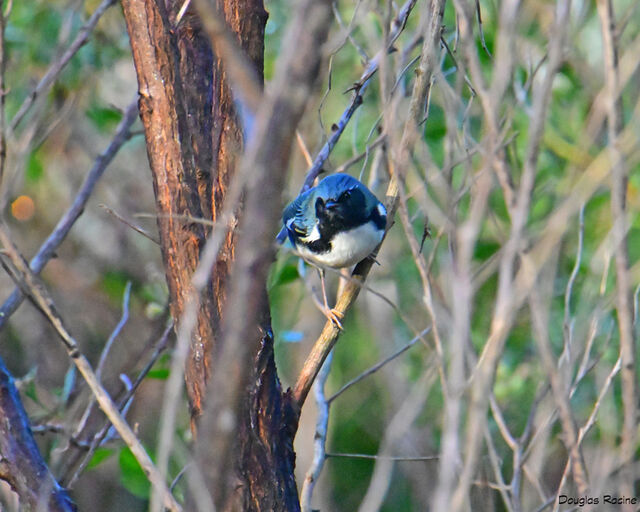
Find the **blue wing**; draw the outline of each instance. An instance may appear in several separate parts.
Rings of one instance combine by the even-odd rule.
[[[282,220],[287,234],[294,246],[297,238],[305,238],[311,231],[315,223],[315,212],[309,211],[309,207],[312,200],[312,195],[313,189],[312,189],[300,195],[284,209]]]

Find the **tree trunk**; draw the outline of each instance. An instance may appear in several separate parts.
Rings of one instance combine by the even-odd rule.
[[[240,228],[229,233],[209,282],[200,297],[200,309],[186,369],[186,379],[193,424],[204,409],[206,389],[206,413],[198,430],[196,457],[219,510],[299,511],[294,465],[293,441],[298,423],[298,412],[288,392],[283,394],[274,362],[266,279],[273,256],[273,241],[280,212],[280,196],[295,130],[319,74],[322,47],[327,35],[331,12],[329,1],[306,0],[297,5],[287,44],[283,43],[283,64],[274,86],[277,93],[263,102],[250,145],[243,159],[243,175],[250,175],[246,191],[247,209],[234,224]],[[174,320],[179,323],[192,288],[191,279],[209,231],[190,217],[218,220],[232,176],[236,173],[243,142],[223,63],[213,55],[196,15],[188,12],[175,31],[170,20],[175,18],[182,1],[166,10],[162,0],[122,0],[139,84],[140,114],[145,130],[148,155],[154,181],[161,244]],[[261,1],[219,0],[217,7],[258,72],[262,82],[265,14]],[[236,471],[229,471],[232,460]]]
[[[212,51],[209,39],[203,30],[198,17],[188,10],[176,32],[176,40],[179,51],[179,77],[183,93],[180,99],[187,117],[188,129],[187,137],[195,158],[197,187],[201,211],[206,219],[215,221],[219,219],[231,180],[234,174],[243,145],[242,132],[235,110],[229,83],[221,61]],[[201,413],[205,387],[211,372],[211,360],[215,355],[220,342],[228,277],[235,254],[236,230],[230,230],[218,255],[208,288],[203,295],[207,300],[206,314],[212,329],[212,338],[202,339],[202,345],[192,344],[186,368],[186,381],[193,419],[197,419]],[[238,43],[254,66],[259,80],[263,81],[264,28],[268,17],[261,0],[242,1],[234,0],[218,0],[217,8],[237,38]],[[174,2],[172,21],[183,2]]]
[[[196,267],[209,230],[199,223],[191,222],[188,218],[218,220],[242,145],[242,136],[235,113],[229,87],[221,62],[213,55],[208,38],[201,29],[198,18],[188,11],[175,31],[171,22],[183,2],[173,2],[170,14],[162,1],[122,0],[139,84],[140,115],[144,125],[149,160],[153,176],[161,244],[173,318],[179,322],[191,290],[191,278]],[[235,233],[231,230],[219,255],[210,281],[201,295],[196,333],[193,337],[186,369],[186,383],[193,421],[200,415],[211,363],[219,342],[226,294],[226,285],[231,263],[234,258]],[[264,42],[264,28],[267,16],[261,1],[221,0],[219,7],[262,78]]]

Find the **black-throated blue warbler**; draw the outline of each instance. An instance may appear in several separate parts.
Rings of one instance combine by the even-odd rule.
[[[384,206],[366,186],[356,179],[346,174],[336,173],[325,178],[314,187],[301,194],[285,208],[282,219],[287,236],[301,257],[308,262],[319,268],[324,302],[323,313],[341,329],[340,314],[328,306],[324,282],[324,275],[326,267],[336,269],[350,267],[370,255],[379,244],[384,236],[387,212]]]

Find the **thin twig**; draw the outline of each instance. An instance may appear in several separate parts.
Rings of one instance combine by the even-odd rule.
[[[298,144],[308,166],[312,164],[312,159],[310,153],[306,144],[299,130],[296,130],[296,137]]]
[[[365,151],[359,154],[352,157],[348,160],[344,162],[336,169],[336,173],[340,173],[344,172],[351,167],[369,155],[372,150],[382,145],[386,142],[386,135],[383,134],[376,138],[373,142],[367,146]]]
[[[378,459],[396,461],[421,461],[438,460],[438,455],[426,456],[403,456],[381,455],[375,455],[355,453],[348,453],[326,452],[326,458],[354,458],[374,460]]]
[[[127,281],[123,295],[122,308],[122,314],[118,323],[107,340],[102,351],[96,370],[96,375],[99,381],[100,380],[108,354],[115,340],[119,335],[129,318],[129,306],[132,281]]]
[[[302,512],[312,512],[311,502],[314,488],[321,474],[326,458],[326,445],[329,417],[330,401],[326,399],[325,392],[325,385],[330,372],[332,359],[332,354],[329,354],[320,371],[314,385],[314,396],[318,412],[316,423],[316,429],[314,439],[314,454],[312,463],[306,473],[301,493],[300,501]]]
[[[160,245],[159,240],[143,229],[137,226],[125,218],[117,212],[111,208],[103,204],[99,204],[98,206],[104,209],[108,213],[121,222],[132,229],[151,241],[155,244]],[[157,218],[157,215],[153,216]]]
[[[166,350],[170,334],[173,332],[173,321],[169,321],[162,334],[156,343],[154,350],[144,367],[140,371],[130,388],[126,390],[125,395],[118,401],[118,408],[122,412],[133,397],[142,382],[146,377],[153,367],[162,353]],[[75,469],[73,474],[69,478],[66,485],[71,488],[90,461],[95,451],[105,440],[111,428],[111,423],[107,418],[103,426],[92,438],[82,459]],[[77,443],[83,443],[78,440]]]
[[[458,511],[464,508],[477,463],[483,436],[480,426],[485,420],[489,391],[493,383],[498,363],[503,351],[508,329],[516,313],[514,297],[517,284],[513,278],[516,261],[519,254],[530,207],[540,148],[540,142],[544,128],[554,77],[563,59],[563,47],[570,10],[570,0],[560,4],[554,23],[554,28],[549,44],[550,61],[543,85],[536,93],[534,100],[534,112],[523,172],[517,195],[501,180],[512,222],[510,235],[501,258],[496,302],[489,337],[474,372],[471,403],[466,432],[466,456],[463,469],[452,498],[444,497],[450,505],[452,511]],[[501,51],[509,53],[507,48],[501,48],[509,43],[500,39],[511,40],[510,34],[514,30],[515,14],[515,2],[504,2],[500,23],[506,27],[500,31],[494,67],[501,69],[492,85],[491,94],[485,96],[482,87],[478,87],[479,95],[490,124],[490,155],[495,155],[499,136],[496,115],[497,110],[492,106],[504,93],[509,75],[508,71],[512,59],[509,55],[501,56]],[[471,47],[472,41],[469,31],[469,20],[463,6],[456,2],[456,8],[460,15],[465,17],[463,39],[474,81],[482,81],[477,56]],[[493,158],[494,165],[498,168],[503,164],[503,158]],[[508,69],[500,62],[508,59]]]
[[[371,375],[375,373],[387,364],[405,352],[420,340],[422,336],[426,335],[430,331],[431,327],[428,327],[421,332],[419,336],[416,336],[405,345],[390,355],[363,372],[345,384],[337,391],[327,399],[327,403],[330,404],[337,398],[351,387]]]
[[[120,319],[116,326],[109,336],[102,350],[96,370],[96,376],[98,381],[102,382],[102,374],[107,357],[115,340],[128,321],[129,315],[129,304],[131,288],[131,281],[127,281],[123,297],[122,314]],[[75,430],[77,437],[84,428],[93,410],[95,400],[92,395]]]
[[[545,291],[545,306],[542,302],[542,294],[539,289],[532,290],[530,301],[534,336],[542,361],[543,368],[549,379],[558,411],[563,432],[563,441],[567,449],[571,463],[574,481],[578,491],[582,495],[586,495],[590,488],[586,466],[578,436],[575,419],[572,413],[566,384],[557,368],[557,363],[553,354],[548,329],[549,319],[550,285],[546,282]],[[547,281],[552,282],[554,276],[550,271],[550,276]]]
[[[413,386],[407,396],[394,415],[385,430],[379,451],[381,456],[376,459],[372,476],[366,493],[358,509],[359,512],[372,512],[380,509],[390,485],[392,472],[396,459],[388,458],[389,453],[393,450],[396,444],[406,433],[421,412],[431,386],[436,380],[436,372],[431,368],[425,372]]]
[[[481,43],[483,48],[489,57],[493,57],[487,47],[484,35],[483,27],[482,22],[481,9],[479,0],[475,0],[476,7],[477,19]]]
[[[583,426],[578,430],[577,444],[579,445],[595,423],[596,416],[600,409],[601,404],[609,389],[613,380],[620,370],[621,368],[621,358],[619,358],[607,376],[589,417]],[[572,466],[572,458],[568,456],[561,479],[554,497],[555,503],[558,503],[558,497],[562,492]]]
[[[608,147],[612,161],[611,210],[613,218],[613,228],[616,277],[616,307],[622,364],[621,382],[622,386],[623,420],[622,436],[620,450],[623,470],[620,491],[621,495],[633,495],[635,478],[632,466],[636,449],[637,429],[637,393],[636,344],[633,328],[633,309],[630,286],[628,243],[628,222],[626,218],[626,202],[629,169],[620,147],[620,140],[624,119],[622,99],[619,94],[620,75],[616,34],[615,18],[612,0],[598,0],[597,6],[602,28],[604,55],[608,136]],[[635,507],[629,504],[624,511],[631,512]]]
[[[565,292],[563,327],[564,337],[564,349],[563,354],[570,360],[571,356],[572,334],[571,309],[571,300],[574,284],[580,268],[582,258],[584,235],[584,205],[580,209],[579,218],[578,245],[576,251],[576,257],[574,265],[568,280]]]

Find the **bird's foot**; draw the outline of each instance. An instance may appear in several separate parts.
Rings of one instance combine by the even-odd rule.
[[[339,330],[343,330],[342,320],[344,317],[343,313],[334,308],[330,308],[321,308],[322,311],[326,318],[332,322]]]

